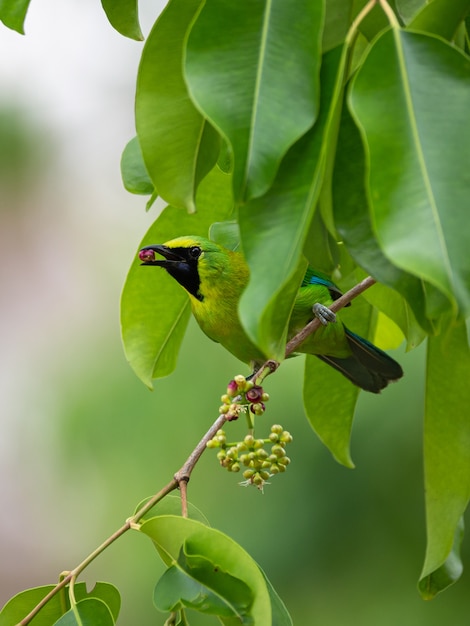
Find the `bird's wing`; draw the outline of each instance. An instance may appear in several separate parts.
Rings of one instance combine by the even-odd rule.
[[[309,267],[307,270],[302,283],[302,287],[315,284],[322,285],[327,287],[333,300],[337,300],[342,294],[341,290],[326,276],[313,269]]]

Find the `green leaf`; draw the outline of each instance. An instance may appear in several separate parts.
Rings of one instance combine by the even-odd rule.
[[[135,194],[150,195],[155,193],[154,186],[149,176],[144,163],[138,137],[134,137],[127,144],[123,152],[121,160],[121,175],[125,189],[131,193]]]
[[[198,185],[216,163],[219,151],[219,139],[217,134],[195,107],[189,96],[183,75],[183,50],[186,32],[202,0],[170,0],[151,31],[144,48],[138,74],[136,96],[136,126],[143,157],[148,173],[161,197],[171,205],[193,212],[196,210],[195,197]]]
[[[470,313],[470,268],[467,261],[468,237],[461,224],[465,222],[468,210],[468,164],[470,160],[470,128],[468,124],[468,96],[470,84],[470,60],[440,39],[395,29],[388,31],[376,40],[353,82],[350,97],[351,110],[366,142],[370,173],[369,182],[373,227],[383,252],[396,266],[426,281],[441,293],[442,297],[435,293],[427,301],[427,316],[432,319],[450,311],[465,316]]]
[[[453,39],[459,26],[466,16],[470,11],[470,0],[434,0],[428,4],[424,5],[408,24],[408,28],[417,31],[422,31],[438,35],[449,41]]]
[[[152,389],[152,378],[162,377],[171,373],[176,365],[178,353],[190,314],[189,300],[185,291],[163,269],[152,267],[141,267],[139,260],[136,256],[128,273],[121,298],[121,330],[126,357],[137,375],[148,387]],[[197,214],[189,215],[180,209],[167,207],[148,230],[139,247],[152,244],[163,243],[178,236],[187,235],[207,235],[210,226],[214,221],[223,220],[229,216],[232,208],[231,185],[229,176],[214,170],[201,185],[198,195],[200,210]]]
[[[384,308],[387,303],[387,297],[372,302],[371,297],[380,290],[375,286],[372,290],[367,290],[365,297],[394,320],[400,327],[407,338],[410,346],[417,345],[422,334],[414,321],[415,316],[421,326],[429,332],[434,331],[426,315],[426,295],[423,283],[420,279],[395,267],[383,253],[372,229],[371,216],[369,210],[369,200],[366,188],[366,156],[360,133],[346,107],[343,111],[338,139],[338,146],[333,177],[333,200],[335,224],[350,254],[361,267],[378,281],[401,294],[407,302],[403,310],[396,299],[391,296],[395,302]]]
[[[181,497],[169,495],[152,507],[141,520],[141,523],[143,521],[159,515],[181,515]],[[189,502],[188,503],[188,516],[190,519],[194,519],[208,526],[210,525],[206,517],[196,506]],[[139,503],[135,509],[134,514],[138,512],[149,500],[151,498],[146,498]]]
[[[30,2],[30,0],[0,0],[0,20],[9,28],[16,31],[21,34],[24,34],[24,23]]]
[[[320,0],[298,0],[292,3],[281,0],[262,0],[248,5],[232,0],[213,0],[204,4],[188,36],[185,71],[192,98],[221,134],[230,141],[234,155],[234,187],[236,200],[244,200],[261,195],[270,187],[282,158],[290,146],[311,127],[318,111],[318,82],[323,4]]]
[[[270,624],[272,615],[270,597],[263,575],[254,560],[231,538],[217,530],[208,527],[194,520],[173,516],[159,516],[145,522],[139,529],[153,540],[163,560],[169,567],[179,565],[180,570],[183,566],[189,570],[192,566],[192,572],[198,581],[222,597],[232,606],[238,608],[247,605],[247,588],[252,595],[248,614],[243,615],[242,624]],[[243,585],[228,585],[229,577],[239,580]],[[184,546],[185,559],[181,560],[181,551]],[[219,579],[218,573],[223,575]]]
[[[263,570],[259,568],[264,577],[268,590],[270,598],[272,611],[272,626],[293,626],[293,622],[289,613],[285,605],[273,587]]]
[[[135,40],[140,41],[144,39],[143,35],[140,28],[138,14],[138,0],[101,0],[102,5],[110,23],[120,34]]]
[[[439,593],[457,581],[463,573],[463,566],[460,554],[461,547],[464,536],[464,520],[462,516],[457,524],[451,551],[443,563],[429,574],[421,578],[419,582],[418,588],[424,600],[428,600],[432,599]]]
[[[234,221],[226,221],[224,222],[217,222],[213,224],[210,229],[210,239],[230,250],[238,250],[240,246],[240,235],[238,222]]]
[[[115,622],[107,605],[102,601],[92,597],[91,599],[81,600],[58,620],[55,622],[54,626],[114,626]]]
[[[359,388],[355,386],[338,372],[316,357],[311,355],[306,355],[303,396],[306,415],[312,427],[320,439],[332,454],[336,461],[349,468],[354,468],[350,453],[350,441],[354,412],[359,392]],[[339,316],[346,325],[357,334],[366,338],[372,338],[375,327],[375,315],[370,306],[361,298],[356,298],[349,309],[341,309]]]
[[[430,337],[427,358],[426,407],[424,430],[424,455],[427,541],[426,556],[420,580],[420,591],[426,597],[432,597],[461,575],[455,551],[460,542],[458,526],[470,498],[470,419],[468,411],[470,404],[470,355],[465,324],[450,326],[447,331],[435,337]]]
[[[396,0],[397,12],[405,24],[408,24],[413,18],[421,9],[425,5],[427,4],[427,0]]]
[[[221,597],[193,578],[184,571],[175,566],[171,566],[163,575],[157,583],[154,592],[154,604],[161,611],[166,612],[178,610],[184,607],[190,608],[205,614],[209,614],[227,617],[239,617],[240,613],[230,606],[230,604]]]
[[[343,43],[350,26],[351,18],[353,11],[354,0],[328,0],[325,4],[325,21],[323,29],[322,50],[326,52]]]
[[[334,147],[330,144],[332,122],[336,115],[334,110],[341,98],[342,87],[346,56],[339,48],[324,55],[321,74],[321,100],[319,117],[313,128],[292,147],[283,161],[272,188],[261,198],[255,199],[240,207],[239,220],[242,248],[250,268],[250,282],[241,299],[239,310],[240,318],[247,333],[253,341],[268,357],[280,360],[284,357],[287,324],[298,287],[302,279],[305,266],[302,253],[323,180],[324,166],[327,152]]]
[[[16,595],[10,599],[0,612],[0,626],[14,626],[19,622],[44,598],[54,589],[55,585],[47,585],[26,590]],[[118,591],[112,584],[98,581],[93,589],[87,594],[86,584],[82,582],[75,585],[75,596],[77,600],[97,598],[108,607],[114,623],[117,619],[120,608],[120,596]],[[58,620],[70,607],[67,591],[63,591],[55,595],[41,610],[31,622],[32,626],[50,626]]]

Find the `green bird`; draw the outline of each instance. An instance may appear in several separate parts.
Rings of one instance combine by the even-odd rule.
[[[238,302],[249,280],[249,270],[243,255],[239,252],[229,250],[200,236],[183,236],[162,244],[145,246],[138,253],[143,265],[163,267],[188,293],[193,314],[204,333],[211,339],[221,344],[237,358],[257,369],[265,360],[264,355],[247,335],[240,322],[238,315]],[[377,394],[392,381],[398,380],[403,374],[401,366],[384,352],[365,339],[349,330],[328,307],[341,296],[341,292],[336,285],[323,275],[309,267],[295,300],[288,327],[288,340],[295,335],[316,316],[322,325],[297,348],[297,352],[313,354],[337,370],[360,388]],[[155,258],[155,253],[164,258]]]

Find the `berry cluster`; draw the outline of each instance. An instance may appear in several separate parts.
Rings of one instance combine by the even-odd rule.
[[[268,439],[257,439],[251,434],[246,435],[242,442],[227,443],[225,431],[219,429],[214,438],[207,443],[208,448],[221,448],[217,455],[221,465],[232,472],[238,472],[244,467],[243,475],[245,479],[244,485],[254,484],[261,490],[267,479],[276,474],[286,471],[287,466],[290,462],[290,458],[286,455],[285,446],[292,441],[292,436],[279,425],[273,425]],[[270,453],[265,448],[265,444],[271,444]]]
[[[262,387],[245,378],[243,375],[239,375],[229,382],[226,393],[221,398],[222,404],[219,411],[227,416],[228,421],[237,420],[241,411],[245,411],[245,407],[249,407],[251,413],[257,416],[262,415],[265,410],[265,402],[269,400],[269,395],[263,391]]]

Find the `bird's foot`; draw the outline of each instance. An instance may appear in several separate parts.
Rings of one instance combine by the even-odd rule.
[[[320,321],[322,325],[326,326],[330,322],[336,322],[336,316],[334,312],[324,305],[319,303],[315,303],[312,308],[314,314],[316,318]]]

